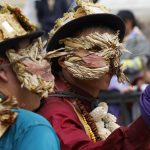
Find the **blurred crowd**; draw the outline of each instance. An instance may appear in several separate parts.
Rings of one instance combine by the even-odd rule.
[[[29,17],[30,20],[34,23],[40,28],[47,32],[49,32],[51,30],[54,25],[55,20],[61,17],[62,17],[63,13],[67,12],[71,5],[73,1],[74,0],[61,0],[57,1],[53,0],[27,0],[25,5],[24,10],[25,15]]]
[[[127,93],[140,92],[144,91],[147,86],[150,82],[150,53],[149,55],[150,49],[150,44],[148,40],[142,32],[142,29],[135,16],[132,11],[128,10],[120,10],[117,15],[125,22],[126,30],[126,35],[124,39],[124,45],[125,47],[129,52],[124,53],[121,60],[127,76],[129,80],[129,83],[121,84],[117,82],[117,77],[114,76],[110,84],[110,90],[117,90],[122,93],[126,94]],[[135,120],[140,114],[139,106],[138,102],[134,102],[136,103],[131,103],[128,109],[130,109],[131,115],[131,120]],[[120,111],[120,107],[117,109],[115,109],[115,113],[117,110]]]
[[[124,39],[124,45],[125,47],[129,52],[124,53],[121,60],[127,76],[129,80],[129,82],[123,84],[118,82],[116,76],[113,77],[111,81],[109,89],[112,93],[112,91],[118,92],[118,94],[123,93],[142,92],[150,82],[150,58],[149,54],[150,50],[150,43],[143,33],[142,32],[142,28],[136,17],[131,10],[121,10],[116,14],[125,22],[126,30],[126,36]],[[24,8],[24,12],[32,22],[36,24],[39,28],[45,31],[45,35],[47,38],[48,34],[47,33],[52,29],[57,18],[58,18],[62,17],[63,13],[67,12],[70,8],[70,10],[76,6],[74,0],[27,0],[25,5]],[[140,111],[138,106],[138,102],[134,102],[136,103],[131,104],[130,108],[131,116],[131,120],[135,119],[140,115]],[[119,117],[120,113],[120,106],[113,104],[111,110],[111,106],[109,111],[113,110],[111,112]],[[95,3],[99,1],[95,0]]]

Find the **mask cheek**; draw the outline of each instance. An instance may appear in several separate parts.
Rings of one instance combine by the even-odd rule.
[[[82,58],[86,66],[92,68],[102,68],[107,66],[107,63],[105,59],[101,56],[99,56],[95,54],[91,54],[91,55],[86,56]]]

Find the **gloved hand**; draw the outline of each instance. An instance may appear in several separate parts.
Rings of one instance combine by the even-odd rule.
[[[149,85],[142,94],[140,100],[140,104],[141,112],[142,116],[147,124],[150,126],[150,85]]]

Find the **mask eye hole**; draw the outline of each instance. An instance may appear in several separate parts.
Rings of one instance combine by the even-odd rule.
[[[94,52],[98,52],[102,50],[103,49],[99,46],[94,46],[90,49],[89,50],[89,51]]]

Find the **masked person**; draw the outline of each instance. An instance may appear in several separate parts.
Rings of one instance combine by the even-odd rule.
[[[52,149],[59,150],[59,142],[57,137],[53,129],[50,125],[45,119],[40,116],[36,114],[16,107],[16,102],[12,97],[14,96],[17,100],[19,104],[18,107],[24,108],[33,111],[39,107],[42,98],[47,96],[49,92],[53,92],[54,82],[54,78],[51,74],[50,65],[46,59],[47,55],[42,49],[43,47],[40,38],[43,32],[37,30],[21,12],[18,8],[14,8],[8,5],[9,6],[0,6],[0,95],[3,97],[0,100],[0,149],[7,150],[47,150]]]
[[[103,150],[116,149],[120,150],[125,149],[131,150],[136,149],[147,149],[150,138],[150,134],[149,124],[144,121],[143,117],[139,118],[128,127],[121,127],[116,123],[116,119],[113,115],[108,113],[108,107],[105,102],[101,102],[97,107],[93,109],[94,104],[95,104],[100,91],[108,88],[111,77],[115,74],[117,75],[119,81],[122,82],[126,80],[121,67],[120,60],[121,53],[126,50],[123,48],[121,43],[124,36],[125,30],[124,24],[121,19],[114,15],[109,13],[109,9],[101,4],[93,4],[92,2],[88,2],[77,0],[77,5],[76,10],[65,14],[64,17],[57,20],[54,28],[50,33],[51,38],[47,48],[48,51],[55,52],[54,50],[58,49],[60,54],[64,54],[65,55],[52,60],[52,70],[55,75],[56,86],[56,90],[54,94],[50,94],[45,103],[38,111],[38,112],[50,121],[56,132],[60,140],[62,150]],[[149,118],[147,114],[146,118]]]

